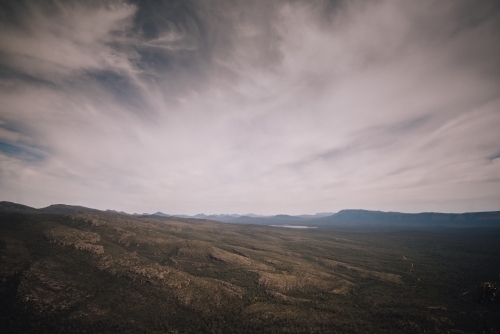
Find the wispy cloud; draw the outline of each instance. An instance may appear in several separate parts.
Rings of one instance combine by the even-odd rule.
[[[500,115],[500,52],[497,41],[500,35],[500,6],[494,1],[439,2],[357,1],[136,1],[5,1],[0,10],[0,197],[37,206],[60,202],[129,211],[300,213],[356,208],[411,211],[445,211],[500,210],[500,160],[498,154]]]

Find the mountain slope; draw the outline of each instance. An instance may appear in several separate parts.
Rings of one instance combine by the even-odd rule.
[[[478,284],[496,278],[498,270],[500,228],[485,233],[413,233],[395,230],[373,233],[359,229],[353,232],[328,229],[297,230],[265,226],[226,224],[199,219],[185,219],[173,217],[136,216],[78,208],[71,214],[49,214],[19,206],[24,212],[0,212],[0,333],[128,332],[285,333],[309,332],[368,333],[445,333],[499,332],[500,326],[496,304],[476,303],[473,292]]]
[[[32,213],[37,212],[37,209],[24,205],[6,201],[1,201],[0,204],[0,212],[19,212]]]
[[[0,204],[0,212],[11,212],[34,213],[39,213],[62,214],[70,214],[78,212],[86,212],[88,211],[99,212],[100,210],[93,209],[81,206],[76,206],[60,204],[56,204],[52,205],[39,209],[38,209],[24,205],[6,201],[2,201]]]
[[[81,206],[77,206],[61,204],[55,204],[44,208],[38,209],[38,211],[43,213],[60,214],[70,214],[78,212],[85,212],[90,211],[97,212],[101,210],[99,210],[93,209]]]

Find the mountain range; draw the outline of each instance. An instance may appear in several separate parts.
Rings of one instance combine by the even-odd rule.
[[[133,216],[148,216],[171,217],[217,221],[225,223],[282,226],[294,226],[352,228],[409,227],[415,228],[422,227],[477,227],[500,226],[500,211],[460,213],[438,213],[434,212],[414,213],[406,213],[363,210],[342,210],[336,213],[329,212],[312,215],[288,215],[282,214],[271,216],[266,216],[251,214],[246,215],[228,214],[207,215],[203,214],[191,215],[172,215],[161,212],[140,214],[134,213]],[[70,214],[78,212],[103,212],[99,210],[80,206],[57,204],[38,209],[24,205],[10,202],[2,201],[0,207],[0,212],[14,212],[60,214]],[[106,212],[128,215],[132,215],[122,211],[106,210]]]

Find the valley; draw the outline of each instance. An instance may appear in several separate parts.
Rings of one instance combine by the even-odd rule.
[[[4,332],[115,332],[197,332],[220,333],[262,332],[401,333],[474,333],[500,331],[498,302],[478,301],[476,291],[479,283],[496,281],[500,272],[500,229],[461,229],[418,231],[399,229],[365,230],[361,229],[341,230],[330,228],[299,229],[254,225],[227,224],[206,220],[151,216],[134,216],[79,208],[55,214],[30,211],[0,213],[1,295],[3,300],[0,318]]]

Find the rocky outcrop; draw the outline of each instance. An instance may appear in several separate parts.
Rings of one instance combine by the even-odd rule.
[[[45,237],[49,242],[65,246],[72,246],[76,249],[79,250],[87,251],[94,254],[104,254],[104,249],[102,245],[96,245],[96,243],[100,242],[101,238],[99,234],[91,232],[78,230],[78,229],[67,227],[57,227],[46,232]]]

